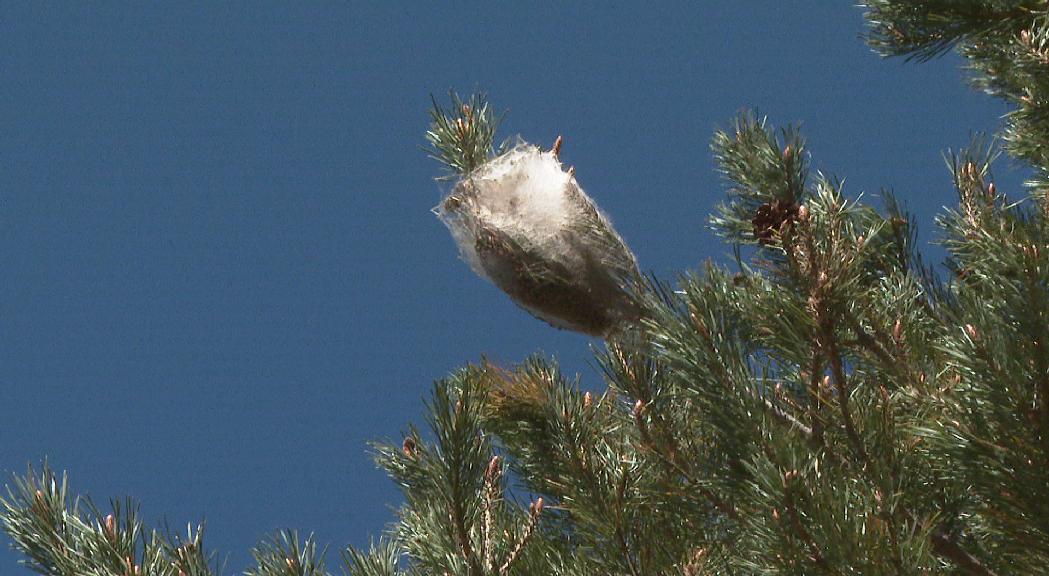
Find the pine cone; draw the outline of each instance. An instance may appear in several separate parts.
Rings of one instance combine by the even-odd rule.
[[[753,232],[761,245],[768,245],[774,243],[774,238],[785,222],[793,222],[797,219],[799,208],[798,203],[791,201],[777,200],[773,202],[763,204],[758,207],[752,220]]]

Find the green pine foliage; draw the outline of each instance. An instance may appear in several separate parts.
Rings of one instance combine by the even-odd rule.
[[[732,269],[711,265],[669,283],[653,279],[630,288],[643,318],[633,331],[608,340],[597,358],[607,385],[602,393],[584,392],[550,360],[536,357],[509,369],[484,362],[461,370],[434,385],[426,431],[411,429],[403,441],[375,445],[376,460],[403,490],[405,500],[394,523],[369,550],[344,549],[340,571],[355,576],[410,576],[807,574],[1049,574],[1049,180],[1049,16],[1042,2],[991,0],[867,1],[870,45],[885,55],[927,60],[955,47],[968,59],[974,85],[1015,104],[1000,142],[1005,152],[1029,165],[1035,175],[1024,192],[997,190],[990,170],[1000,147],[980,141],[946,156],[959,204],[937,220],[949,258],[940,271],[924,266],[915,243],[915,224],[888,193],[878,208],[846,195],[839,180],[809,171],[804,139],[793,127],[777,131],[763,118],[746,113],[713,138],[712,149],[729,191],[710,223],[741,255]],[[0,519],[30,568],[43,575],[210,575],[222,572],[204,552],[199,528],[180,538],[145,529],[128,503],[114,503],[112,514],[69,494],[64,481],[48,469],[18,478],[1,503]],[[435,104],[428,138],[434,155],[454,174],[466,174],[492,156],[497,119],[481,96],[463,101],[454,95],[450,110]],[[329,574],[315,542],[285,532],[256,549],[252,576]]]
[[[494,115],[484,94],[475,94],[465,101],[455,92],[450,92],[451,108],[445,109],[433,98],[433,106],[430,111],[431,125],[426,134],[426,139],[430,146],[427,152],[430,157],[441,162],[449,173],[445,178],[470,172],[492,157],[494,138],[502,117]]]
[[[203,549],[203,526],[188,527],[185,538],[145,528],[133,503],[126,501],[112,501],[106,514],[89,499],[71,495],[65,476],[59,477],[46,465],[40,473],[30,469],[9,486],[6,498],[0,498],[0,520],[5,530],[12,538],[14,547],[23,553],[25,566],[42,575],[55,576],[210,576],[219,572],[212,555]]]

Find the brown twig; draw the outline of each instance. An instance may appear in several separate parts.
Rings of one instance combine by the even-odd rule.
[[[886,351],[883,345],[866,333],[859,321],[851,315],[847,315],[846,319],[850,327],[855,334],[857,343],[872,353],[888,367],[896,368],[903,364]]]
[[[449,513],[451,517],[454,534],[461,553],[469,568],[469,576],[483,576],[483,570],[473,550],[468,531],[465,524],[465,515],[460,502],[456,498],[450,505]]]
[[[849,391],[845,373],[839,351],[833,333],[833,325],[828,324],[825,334],[827,339],[827,345],[833,379],[839,398],[839,405],[846,433],[858,457],[866,464],[868,457],[860,437],[855,428],[849,404]]]
[[[962,569],[967,573],[976,576],[997,576],[995,572],[981,563],[978,559],[962,548],[942,531],[932,533],[931,537],[933,548],[937,553],[953,561]]]

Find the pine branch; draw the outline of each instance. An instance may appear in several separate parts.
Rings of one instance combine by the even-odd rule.
[[[64,474],[60,480],[46,464],[39,473],[30,468],[24,476],[16,476],[6,498],[0,498],[0,520],[19,551],[25,555],[24,565],[38,574],[49,576],[78,576],[99,574],[125,576],[151,575],[164,576],[211,576],[214,572],[209,565],[213,559],[203,548],[203,528],[189,529],[186,538],[166,537],[155,531],[147,530],[139,518],[136,505],[130,501],[112,501],[110,512],[103,512],[85,497],[71,495]]]
[[[718,206],[717,213],[710,218],[711,226],[728,240],[766,245],[773,240],[783,222],[793,217],[798,204],[803,200],[808,174],[808,160],[804,141],[796,129],[788,126],[777,135],[767,124],[767,119],[751,113],[744,113],[737,117],[733,132],[717,131],[711,145],[722,176],[730,183],[730,201]]]
[[[837,392],[839,406],[845,430],[854,451],[861,462],[865,464],[868,460],[867,452],[856,428],[855,422],[850,409],[850,398],[851,392],[836,341],[832,324],[825,334],[828,349],[827,353],[830,360],[832,379]]]
[[[818,566],[826,574],[839,574],[837,570],[827,562],[814,538],[805,527],[798,512],[792,486],[793,481],[798,475],[797,470],[787,471],[783,478],[784,488],[784,508],[787,512],[793,532],[804,542],[809,552],[810,560]]]
[[[996,573],[988,568],[974,556],[961,547],[953,540],[945,534],[941,532],[934,532],[931,537],[934,547],[938,554],[950,559],[968,574],[975,576],[997,576]]]
[[[312,535],[302,541],[296,532],[286,529],[255,548],[252,553],[257,566],[245,572],[246,576],[328,576],[323,560],[324,550],[318,550]]]
[[[343,551],[342,556],[346,571],[349,576],[401,576],[405,574],[398,569],[398,562],[403,552],[394,541],[387,539],[381,539],[377,544],[373,543],[367,553],[355,549],[351,547]]]
[[[865,3],[867,10],[865,16],[870,26],[866,41],[877,51],[886,56],[902,56],[922,62],[938,57],[963,41],[999,36],[1017,29],[1045,7],[1041,3],[1033,0],[1026,1],[998,2],[986,0],[924,0],[920,2],[893,0],[870,0]]]
[[[454,92],[450,92],[451,107],[446,109],[439,104],[435,97],[431,97],[434,106],[430,109],[431,124],[425,136],[430,145],[429,156],[441,162],[453,175],[465,175],[487,161],[493,154],[495,135],[502,117],[496,116],[491,110],[484,94],[474,94],[464,101]]]
[[[531,539],[539,523],[543,508],[543,499],[540,497],[530,505],[527,523],[523,532],[513,547],[506,559],[499,568],[498,573],[499,576],[506,576],[520,556],[525,547]]]

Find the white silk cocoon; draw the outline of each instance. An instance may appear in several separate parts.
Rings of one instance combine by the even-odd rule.
[[[565,171],[556,155],[520,141],[516,146],[496,157],[460,179],[434,211],[450,230],[464,258],[475,272],[491,281],[529,312],[554,326],[598,336],[609,336],[624,321],[638,316],[623,284],[638,275],[636,259],[607,219],[579,186],[572,171]]]

